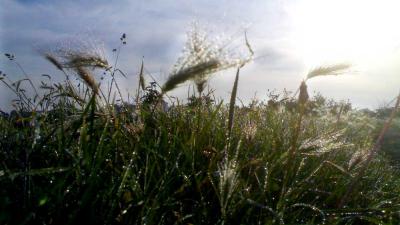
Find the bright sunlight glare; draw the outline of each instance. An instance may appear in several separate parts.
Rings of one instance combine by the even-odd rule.
[[[292,35],[301,57],[307,67],[312,67],[328,63],[348,62],[363,70],[379,65],[392,58],[400,46],[400,30],[398,26],[400,19],[400,1],[396,0],[337,0],[333,1],[323,0],[304,0],[299,2],[289,9],[293,20]]]

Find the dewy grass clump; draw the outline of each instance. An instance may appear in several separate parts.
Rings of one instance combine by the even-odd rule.
[[[187,51],[178,62],[168,81],[159,88],[154,82],[145,87],[143,61],[138,76],[137,95],[134,102],[130,99],[115,100],[119,90],[113,75],[124,72],[118,67],[110,68],[105,58],[96,50],[78,45],[58,48],[44,56],[63,74],[76,73],[86,85],[76,82],[56,83],[46,74],[40,86],[43,93],[33,100],[22,89],[23,81],[13,81],[1,71],[0,82],[16,94],[16,110],[9,114],[1,113],[0,121],[0,224],[240,224],[400,224],[400,184],[399,172],[394,161],[377,149],[392,121],[399,117],[391,107],[383,117],[377,112],[353,109],[349,103],[329,101],[321,96],[308,96],[306,80],[301,83],[298,96],[271,94],[267,101],[257,100],[248,105],[237,106],[235,102],[238,92],[240,68],[252,58],[253,52],[246,38],[246,45],[249,56],[236,58],[225,51],[226,47],[206,42],[206,34],[196,31],[188,42]],[[203,97],[211,97],[212,93],[203,93],[208,74],[232,67],[237,69],[229,104],[219,101],[209,101],[205,104],[182,104],[179,100],[161,108],[163,94],[188,80],[194,81]],[[333,66],[316,69],[308,74],[308,78],[333,74],[346,70],[349,66]],[[111,75],[100,82],[108,82],[108,93],[103,93],[91,72],[98,67]],[[126,45],[126,35],[122,35],[121,46]],[[399,98],[394,109],[400,104]]]

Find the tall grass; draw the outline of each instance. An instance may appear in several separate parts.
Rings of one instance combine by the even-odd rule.
[[[145,87],[143,61],[138,76],[138,90],[135,105],[120,103],[109,97],[119,92],[114,76],[121,71],[117,66],[117,60],[111,70],[106,60],[83,54],[85,58],[78,62],[47,60],[67,75],[81,77],[81,83],[64,82],[56,83],[46,77],[41,86],[43,93],[33,102],[7,77],[1,76],[1,82],[16,94],[19,103],[12,115],[0,118],[0,186],[0,224],[74,224],[78,223],[99,224],[390,224],[399,224],[400,181],[398,172],[380,152],[374,151],[373,158],[367,150],[373,148],[377,131],[382,125],[373,117],[355,109],[351,105],[329,101],[320,96],[308,96],[306,81],[301,83],[299,97],[291,97],[289,93],[273,95],[265,102],[260,100],[240,107],[235,104],[238,93],[240,67],[246,62],[228,65],[238,67],[229,103],[211,101],[210,94],[198,89],[201,95],[191,97],[187,105],[175,100],[168,108],[162,107],[162,98],[177,85],[215,68],[206,65],[210,60],[181,67],[162,85],[151,83]],[[81,69],[88,73],[98,68],[111,74],[107,93],[92,74],[83,75]],[[246,38],[246,44],[251,56],[253,52]],[[220,59],[216,57],[218,69],[222,69]],[[349,186],[356,180],[358,184],[350,190]],[[124,34],[120,46],[127,40]],[[325,69],[318,74],[328,74]],[[85,80],[86,75],[94,81]],[[309,78],[317,76],[315,71]]]

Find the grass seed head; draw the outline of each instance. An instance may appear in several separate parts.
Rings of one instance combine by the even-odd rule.
[[[105,69],[109,68],[108,62],[104,59],[97,56],[81,54],[75,54],[77,55],[72,55],[67,63],[67,65],[71,68],[84,67],[101,68]]]
[[[196,87],[199,93],[202,93],[206,85],[207,81],[206,79],[196,79],[195,81]]]
[[[245,36],[246,42],[246,51],[249,51],[250,57],[244,57],[236,51],[236,49],[229,48],[230,40],[222,42],[216,39],[218,38],[212,39],[208,36],[209,32],[202,28],[197,23],[193,23],[192,28],[187,35],[187,41],[182,56],[177,61],[172,72],[172,74],[165,84],[163,90],[164,92],[169,91],[177,87],[177,85],[188,80],[193,80],[195,83],[199,92],[203,90],[210,74],[230,68],[236,67],[240,67],[247,63],[252,58],[253,52],[247,40],[247,36]]]
[[[302,105],[306,104],[309,98],[308,92],[307,90],[307,86],[305,81],[302,81],[301,85],[300,86],[300,91],[298,101],[299,104]]]
[[[218,60],[211,60],[207,62],[203,62],[181,70],[175,74],[171,75],[167,81],[162,88],[163,92],[167,92],[176,88],[179,84],[183,83],[188,80],[192,80],[200,77],[219,67],[220,65]]]
[[[66,68],[74,70],[78,67],[92,67],[93,69],[98,68],[106,69],[110,67],[106,59],[104,52],[104,44],[88,36],[80,37],[81,36],[57,43],[55,47],[49,50],[44,51],[45,58],[55,65],[58,68]]]
[[[61,63],[56,59],[56,57],[49,53],[45,53],[44,55],[45,59],[46,59],[51,63],[58,69],[62,71],[63,71],[63,67]]]
[[[144,70],[144,60],[142,60],[142,62],[139,75],[139,85],[141,86],[142,90],[145,90],[146,86],[145,85]]]
[[[76,67],[76,72],[82,80],[84,80],[87,85],[97,94],[98,92],[98,85],[97,85],[93,76],[88,70],[83,67]]]
[[[314,69],[307,74],[307,80],[311,78],[319,76],[336,75],[342,74],[346,72],[351,66],[352,65],[344,63],[342,64],[338,64],[327,66],[321,66]]]

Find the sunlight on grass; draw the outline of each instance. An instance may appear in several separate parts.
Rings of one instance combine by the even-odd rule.
[[[146,72],[146,64],[142,61],[135,77],[137,81],[136,89],[132,87],[133,98],[124,98],[115,76],[128,77],[118,66],[119,54],[129,39],[126,34],[121,34],[119,47],[114,49],[114,58],[108,59],[99,54],[68,49],[57,49],[58,55],[49,53],[41,54],[67,78],[60,82],[52,80],[52,76],[45,74],[33,97],[26,94],[24,87],[36,88],[26,72],[26,78],[19,80],[0,71],[0,83],[15,94],[14,110],[0,115],[0,189],[0,224],[240,224],[400,224],[400,188],[398,143],[384,142],[387,136],[400,134],[398,108],[400,104],[400,94],[393,105],[373,111],[356,109],[348,102],[336,102],[319,95],[310,96],[307,87],[309,80],[332,75],[347,75],[350,64],[320,64],[304,75],[297,92],[269,92],[265,99],[254,99],[248,104],[238,104],[241,71],[253,58],[254,53],[246,34],[242,45],[249,53],[243,58],[236,58],[206,38],[207,32],[194,31],[188,38],[185,51],[163,85]],[[229,102],[217,100],[211,89],[206,89],[211,74],[229,68],[237,69]],[[194,81],[198,90],[188,90],[186,103],[168,94],[185,81]],[[15,63],[24,71],[16,56],[6,52],[9,63]],[[98,70],[105,78],[99,79],[91,73]]]

